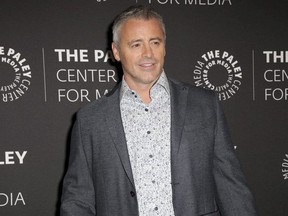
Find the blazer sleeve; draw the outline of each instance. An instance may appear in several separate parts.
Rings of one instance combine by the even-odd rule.
[[[68,170],[64,178],[61,202],[60,215],[63,216],[78,216],[82,215],[89,216],[96,215],[95,208],[95,195],[93,183],[91,175],[91,158],[88,151],[84,148],[81,135],[81,122],[77,119],[72,129],[70,150],[69,163]]]
[[[224,114],[217,98],[215,97],[216,114],[217,118],[216,120],[215,135],[214,158],[214,177],[216,186],[217,194],[217,202],[221,212],[221,216],[256,216],[255,203],[252,195],[246,183],[245,177],[241,170],[240,164],[235,154],[234,148],[232,144]]]

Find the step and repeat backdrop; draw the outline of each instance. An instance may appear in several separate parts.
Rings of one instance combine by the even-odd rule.
[[[216,91],[223,106],[228,120],[235,147],[250,187],[254,194],[260,216],[284,216],[288,214],[288,76],[288,1],[284,0],[54,0],[40,1],[36,0],[2,0],[0,6],[0,216],[59,216],[59,205],[63,178],[67,165],[71,127],[77,111],[91,101],[100,99],[118,83],[122,76],[120,66],[116,64],[111,51],[111,24],[116,15],[121,11],[134,4],[152,5],[165,19],[167,31],[167,50],[165,70],[169,76],[198,86]]]

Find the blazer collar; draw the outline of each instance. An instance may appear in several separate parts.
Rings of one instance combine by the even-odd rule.
[[[176,81],[170,80],[169,83],[170,83],[171,99],[171,157],[172,179],[173,177],[174,169],[176,168],[177,156],[180,146],[183,128],[184,127],[186,110],[187,100],[188,91],[188,87],[181,83]]]
[[[120,106],[119,91],[120,93],[120,84],[118,84],[115,88],[115,90],[110,94],[109,94],[107,102],[107,108],[106,117],[108,128],[114,143],[116,149],[120,158],[121,162],[126,174],[134,188],[135,189],[134,181],[132,171],[131,165],[128,152],[124,130],[122,121],[121,117]]]

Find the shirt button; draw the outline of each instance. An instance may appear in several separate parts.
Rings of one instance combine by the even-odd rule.
[[[151,132],[152,131],[147,131],[147,134],[150,134]]]
[[[134,195],[136,194],[132,191],[130,191],[131,198],[132,197],[136,196]]]
[[[155,207],[154,210],[157,211],[158,209],[158,207]]]
[[[152,180],[153,185],[155,182],[155,180]]]
[[[154,157],[152,156],[154,155],[149,155],[150,158]]]
[[[145,108],[145,111],[148,112],[148,108]]]

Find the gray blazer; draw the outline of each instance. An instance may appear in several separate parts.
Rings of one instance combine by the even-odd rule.
[[[175,81],[169,80],[171,95],[171,165],[173,197],[173,205],[176,216],[256,216],[253,198],[247,186],[238,161],[235,155],[224,116],[216,96],[212,92],[186,84]],[[61,209],[61,216],[138,216],[137,194],[135,188],[120,112],[119,87],[106,97],[91,103],[79,111],[73,128],[70,151],[69,166],[64,179]]]

